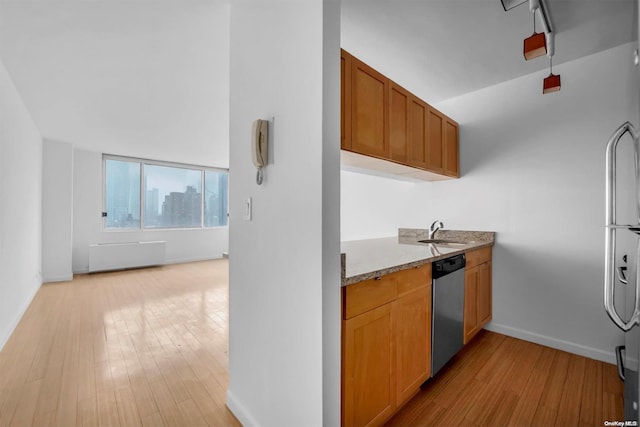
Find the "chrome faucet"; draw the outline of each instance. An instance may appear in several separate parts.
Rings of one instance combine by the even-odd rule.
[[[444,226],[442,221],[436,220],[430,225],[429,230],[428,239],[432,241],[437,231],[443,228]]]

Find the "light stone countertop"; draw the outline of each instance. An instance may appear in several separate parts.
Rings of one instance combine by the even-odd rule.
[[[427,239],[427,231],[420,229],[399,229],[399,236],[355,241],[345,241],[341,243],[341,250],[343,254],[342,273],[342,286],[348,285],[398,271],[418,266],[472,250],[493,245],[495,233],[487,232],[446,230],[437,231],[436,239],[454,240],[465,243],[452,245],[446,244],[432,244],[418,243],[417,240]]]

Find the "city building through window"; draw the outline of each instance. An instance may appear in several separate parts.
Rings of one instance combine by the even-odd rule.
[[[219,227],[227,225],[228,199],[228,171],[203,167],[104,155],[104,230]]]

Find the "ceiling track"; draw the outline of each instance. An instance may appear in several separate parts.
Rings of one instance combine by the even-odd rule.
[[[554,55],[555,51],[555,39],[552,24],[549,13],[549,10],[546,3],[546,0],[529,0],[530,11],[538,16],[543,26],[546,40],[547,50],[547,55],[550,59]]]

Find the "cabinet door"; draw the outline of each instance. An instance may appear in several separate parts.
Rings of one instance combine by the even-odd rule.
[[[430,107],[428,114],[427,156],[427,169],[437,173],[443,173],[443,147],[445,124],[445,118],[440,112]]]
[[[449,176],[455,177],[459,177],[459,146],[458,125],[450,119],[447,119],[445,125],[444,152],[444,173]]]
[[[491,262],[489,261],[467,269],[465,273],[464,323],[464,344],[468,343],[492,317],[492,301]]]
[[[395,358],[392,327],[392,303],[390,303],[344,321],[343,342],[343,419],[342,423],[343,427],[362,426],[379,426],[392,415],[396,406],[396,388],[394,372]]]
[[[389,80],[381,74],[352,56],[351,97],[352,110],[351,117],[351,149],[358,153],[375,157],[388,158],[389,154],[388,137],[388,94]]]
[[[351,57],[348,53],[341,49],[341,149],[351,149],[351,90]]]
[[[410,93],[401,87],[390,81],[390,88],[389,125],[389,133],[390,159],[402,163],[406,164],[408,159],[408,143],[409,121],[409,109]]]
[[[465,283],[464,306],[463,320],[464,328],[464,334],[463,343],[466,344],[474,337],[478,330],[478,306],[477,302],[478,288],[478,276],[479,266],[465,269]]]
[[[393,317],[395,324],[396,357],[397,361],[396,367],[397,401],[399,406],[415,394],[422,383],[430,377],[431,357],[431,285],[416,290],[400,298],[393,303]]]
[[[424,169],[428,167],[427,137],[428,129],[428,114],[429,108],[427,104],[412,95],[409,105],[409,123],[410,127],[409,133],[408,156],[409,154],[408,165]]]
[[[492,319],[492,296],[491,261],[478,266],[478,276],[477,299],[477,314],[478,330]]]

